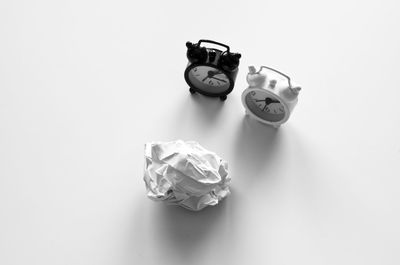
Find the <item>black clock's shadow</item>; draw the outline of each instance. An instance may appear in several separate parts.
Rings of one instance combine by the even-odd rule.
[[[251,118],[247,115],[243,116],[243,117],[235,137],[234,144],[234,149],[232,166],[236,176],[246,176],[244,181],[249,181],[253,178],[259,177],[260,174],[267,174],[274,164],[275,158],[279,157],[282,134],[280,133],[280,129],[275,127],[263,124]]]
[[[224,103],[219,98],[207,97],[200,94],[199,93],[191,94],[187,90],[187,94],[181,103],[179,108],[174,116],[175,117],[176,123],[174,127],[182,131],[182,128],[188,127],[195,128],[207,129],[213,127],[220,117],[222,112],[222,108],[224,107]]]
[[[191,102],[194,106],[194,110],[195,114],[197,117],[201,117],[208,120],[212,122],[212,121],[216,120],[220,113],[224,104],[225,103],[218,98],[212,97],[207,97],[198,93],[196,93],[189,96]]]

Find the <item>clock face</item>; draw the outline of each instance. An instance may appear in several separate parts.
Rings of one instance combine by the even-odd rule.
[[[266,121],[273,122],[279,122],[285,118],[285,107],[277,97],[272,94],[265,91],[253,90],[245,96],[245,103],[251,112],[260,118]]]
[[[192,86],[210,94],[220,94],[230,89],[231,84],[229,79],[224,72],[218,69],[211,66],[200,65],[190,69],[188,74],[188,78]]]

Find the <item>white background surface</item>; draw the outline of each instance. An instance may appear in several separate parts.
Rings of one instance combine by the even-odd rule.
[[[400,114],[398,77],[400,57],[398,1],[196,1],[40,1],[2,0],[0,4],[0,264],[86,264],[396,264],[400,264],[400,192]],[[218,206],[195,213],[153,202],[146,198],[143,180],[144,142],[175,139],[195,140],[229,161],[233,194]],[[303,87],[297,107],[289,122],[277,131],[246,118],[239,98],[246,85],[245,76],[249,64],[273,66],[288,74]],[[196,41],[201,38],[207,38],[226,43],[243,55],[235,88],[225,103],[197,95],[191,97],[182,75],[187,63],[185,41]]]

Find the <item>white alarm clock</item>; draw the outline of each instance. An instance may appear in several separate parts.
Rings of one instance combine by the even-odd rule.
[[[289,76],[270,67],[262,66],[257,72],[254,66],[250,66],[247,80],[249,87],[242,92],[242,102],[246,110],[246,114],[263,123],[278,127],[287,121],[298,101],[298,95],[301,87],[293,85]],[[264,69],[267,71],[262,71]]]

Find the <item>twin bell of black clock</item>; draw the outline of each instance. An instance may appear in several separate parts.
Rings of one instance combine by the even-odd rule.
[[[273,68],[265,66],[261,66],[258,71],[254,66],[249,66],[249,71],[246,78],[249,86],[242,92],[242,104],[246,110],[246,114],[260,122],[277,127],[286,122],[293,111],[298,101],[298,95],[301,87],[294,84],[289,76]],[[185,79],[189,86],[192,94],[197,92],[206,96],[214,97],[218,97],[222,100],[226,100],[227,96],[233,89],[238,72],[239,61],[242,56],[238,53],[232,53],[228,45],[209,40],[200,40],[196,43],[187,42],[187,57],[189,61],[184,74]],[[223,50],[201,46],[202,43],[206,43],[221,46]]]
[[[187,57],[189,61],[186,69],[184,75],[186,81],[189,85],[191,94],[197,92],[206,96],[214,97],[218,97],[222,100],[226,100],[227,96],[233,89],[238,70],[239,62],[241,54],[231,52],[229,46],[221,43],[209,40],[200,40],[196,43],[187,42]],[[202,43],[208,43],[223,47],[223,50],[201,46]]]

